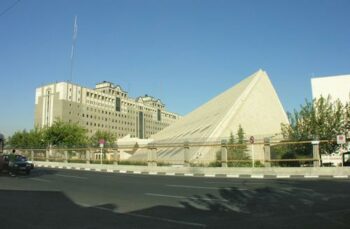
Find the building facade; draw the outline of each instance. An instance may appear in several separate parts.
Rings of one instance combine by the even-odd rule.
[[[339,75],[337,76],[333,76],[323,77],[313,78],[311,79],[312,93],[314,99],[316,99],[322,96],[322,97],[326,98],[331,95],[331,100],[334,101],[338,99],[344,104],[350,101],[350,75]]]
[[[87,129],[89,136],[93,135],[98,130],[105,131],[109,131],[116,134],[117,138],[121,138],[127,135],[138,138],[144,139],[156,133],[178,120],[181,117],[175,113],[166,111],[165,106],[159,99],[146,95],[135,99],[128,97],[128,93],[122,89],[119,85],[115,85],[109,82],[104,82],[96,84],[96,88],[92,89],[80,86],[72,83],[64,82],[55,83],[40,87],[36,89],[35,106],[35,126],[42,128],[46,126],[51,126],[55,120],[60,119],[65,122],[76,123]]]

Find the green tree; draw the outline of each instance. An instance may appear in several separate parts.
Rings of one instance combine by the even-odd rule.
[[[45,148],[47,145],[45,141],[45,129],[40,129],[36,127],[30,131],[28,135],[28,146],[31,148]]]
[[[239,127],[237,131],[237,142],[232,132],[230,133],[230,137],[228,143],[228,160],[245,160],[249,159],[248,155],[246,154],[247,150],[247,146],[245,140],[245,134],[243,129],[240,124]],[[234,165],[238,165],[242,163],[237,162],[236,164],[235,162],[230,164]]]
[[[46,144],[45,145],[44,136],[44,130],[42,130],[38,128],[35,128],[29,131],[29,132],[25,130],[16,132],[11,136],[10,136],[8,140],[7,145],[14,148],[44,148]]]
[[[344,107],[339,100],[332,102],[330,96],[327,98],[320,97],[319,99],[315,99],[311,102],[306,101],[306,104],[301,107],[300,111],[295,110],[292,114],[288,112],[288,116],[290,124],[282,124],[282,133],[285,139],[292,141],[319,140],[335,140],[336,136],[340,134],[347,134],[350,126],[349,120],[350,114],[350,107],[348,102]],[[309,155],[312,151],[312,146],[309,144],[297,144],[290,146],[290,149],[298,155]],[[328,142],[330,143],[320,145],[320,149],[321,153],[333,153],[339,146],[333,142]]]
[[[78,147],[85,146],[87,143],[87,131],[82,127],[75,123],[67,123],[60,120],[56,120],[51,127],[47,128],[44,135],[45,137],[45,142],[52,145],[57,146],[74,147]]]
[[[115,142],[117,138],[115,134],[109,131],[105,131],[97,130],[94,135],[90,138],[90,144],[94,146],[97,146],[99,144],[99,140],[102,139],[106,140],[105,141],[105,145],[108,147],[109,146],[114,146]]]
[[[21,131],[16,131],[13,135],[8,138],[7,145],[8,145],[13,148],[30,148],[28,147],[29,141],[29,133],[25,130]]]
[[[241,156],[239,157],[246,158],[247,158],[246,151],[247,153],[247,145],[245,139],[245,134],[243,129],[241,125],[240,124],[237,132],[238,140],[237,152],[236,153]]]

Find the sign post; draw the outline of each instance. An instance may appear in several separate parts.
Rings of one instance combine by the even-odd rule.
[[[254,147],[254,143],[255,141],[254,136],[251,136],[249,140],[251,144],[252,158],[252,167],[255,168],[255,162]]]
[[[341,145],[340,146],[340,150],[339,151],[342,156],[343,154],[343,145],[346,144],[346,136],[344,135],[337,135],[337,144]],[[342,162],[342,167],[344,166],[343,163],[343,159]]]
[[[100,149],[100,163],[102,166],[103,162],[103,149],[105,142],[105,140],[104,139],[100,139],[99,141]]]

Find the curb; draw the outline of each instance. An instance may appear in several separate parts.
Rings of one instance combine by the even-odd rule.
[[[88,168],[84,168],[68,166],[62,166],[40,165],[35,165],[35,167],[42,168],[51,168],[69,170],[75,170],[86,171],[99,172],[108,173],[127,174],[148,175],[171,176],[194,177],[218,178],[225,178],[248,179],[310,179],[308,180],[315,179],[350,179],[350,176],[346,175],[266,175],[260,174],[262,175],[256,174],[208,174],[184,173],[150,172],[133,171],[121,170],[99,169]]]

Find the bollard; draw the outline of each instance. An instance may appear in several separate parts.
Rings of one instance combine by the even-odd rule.
[[[225,169],[228,165],[227,164],[227,142],[226,140],[222,140],[221,143],[221,167],[225,167]]]
[[[264,138],[264,161],[265,161],[264,163],[265,167],[271,167],[271,154],[270,139],[268,138]]]
[[[313,151],[313,160],[314,158],[313,165],[315,167],[320,167],[320,161],[319,146],[320,141],[312,141]]]
[[[189,143],[190,142],[186,141],[184,143],[183,149],[184,147],[184,166],[186,167],[190,167],[190,156],[189,147]]]

